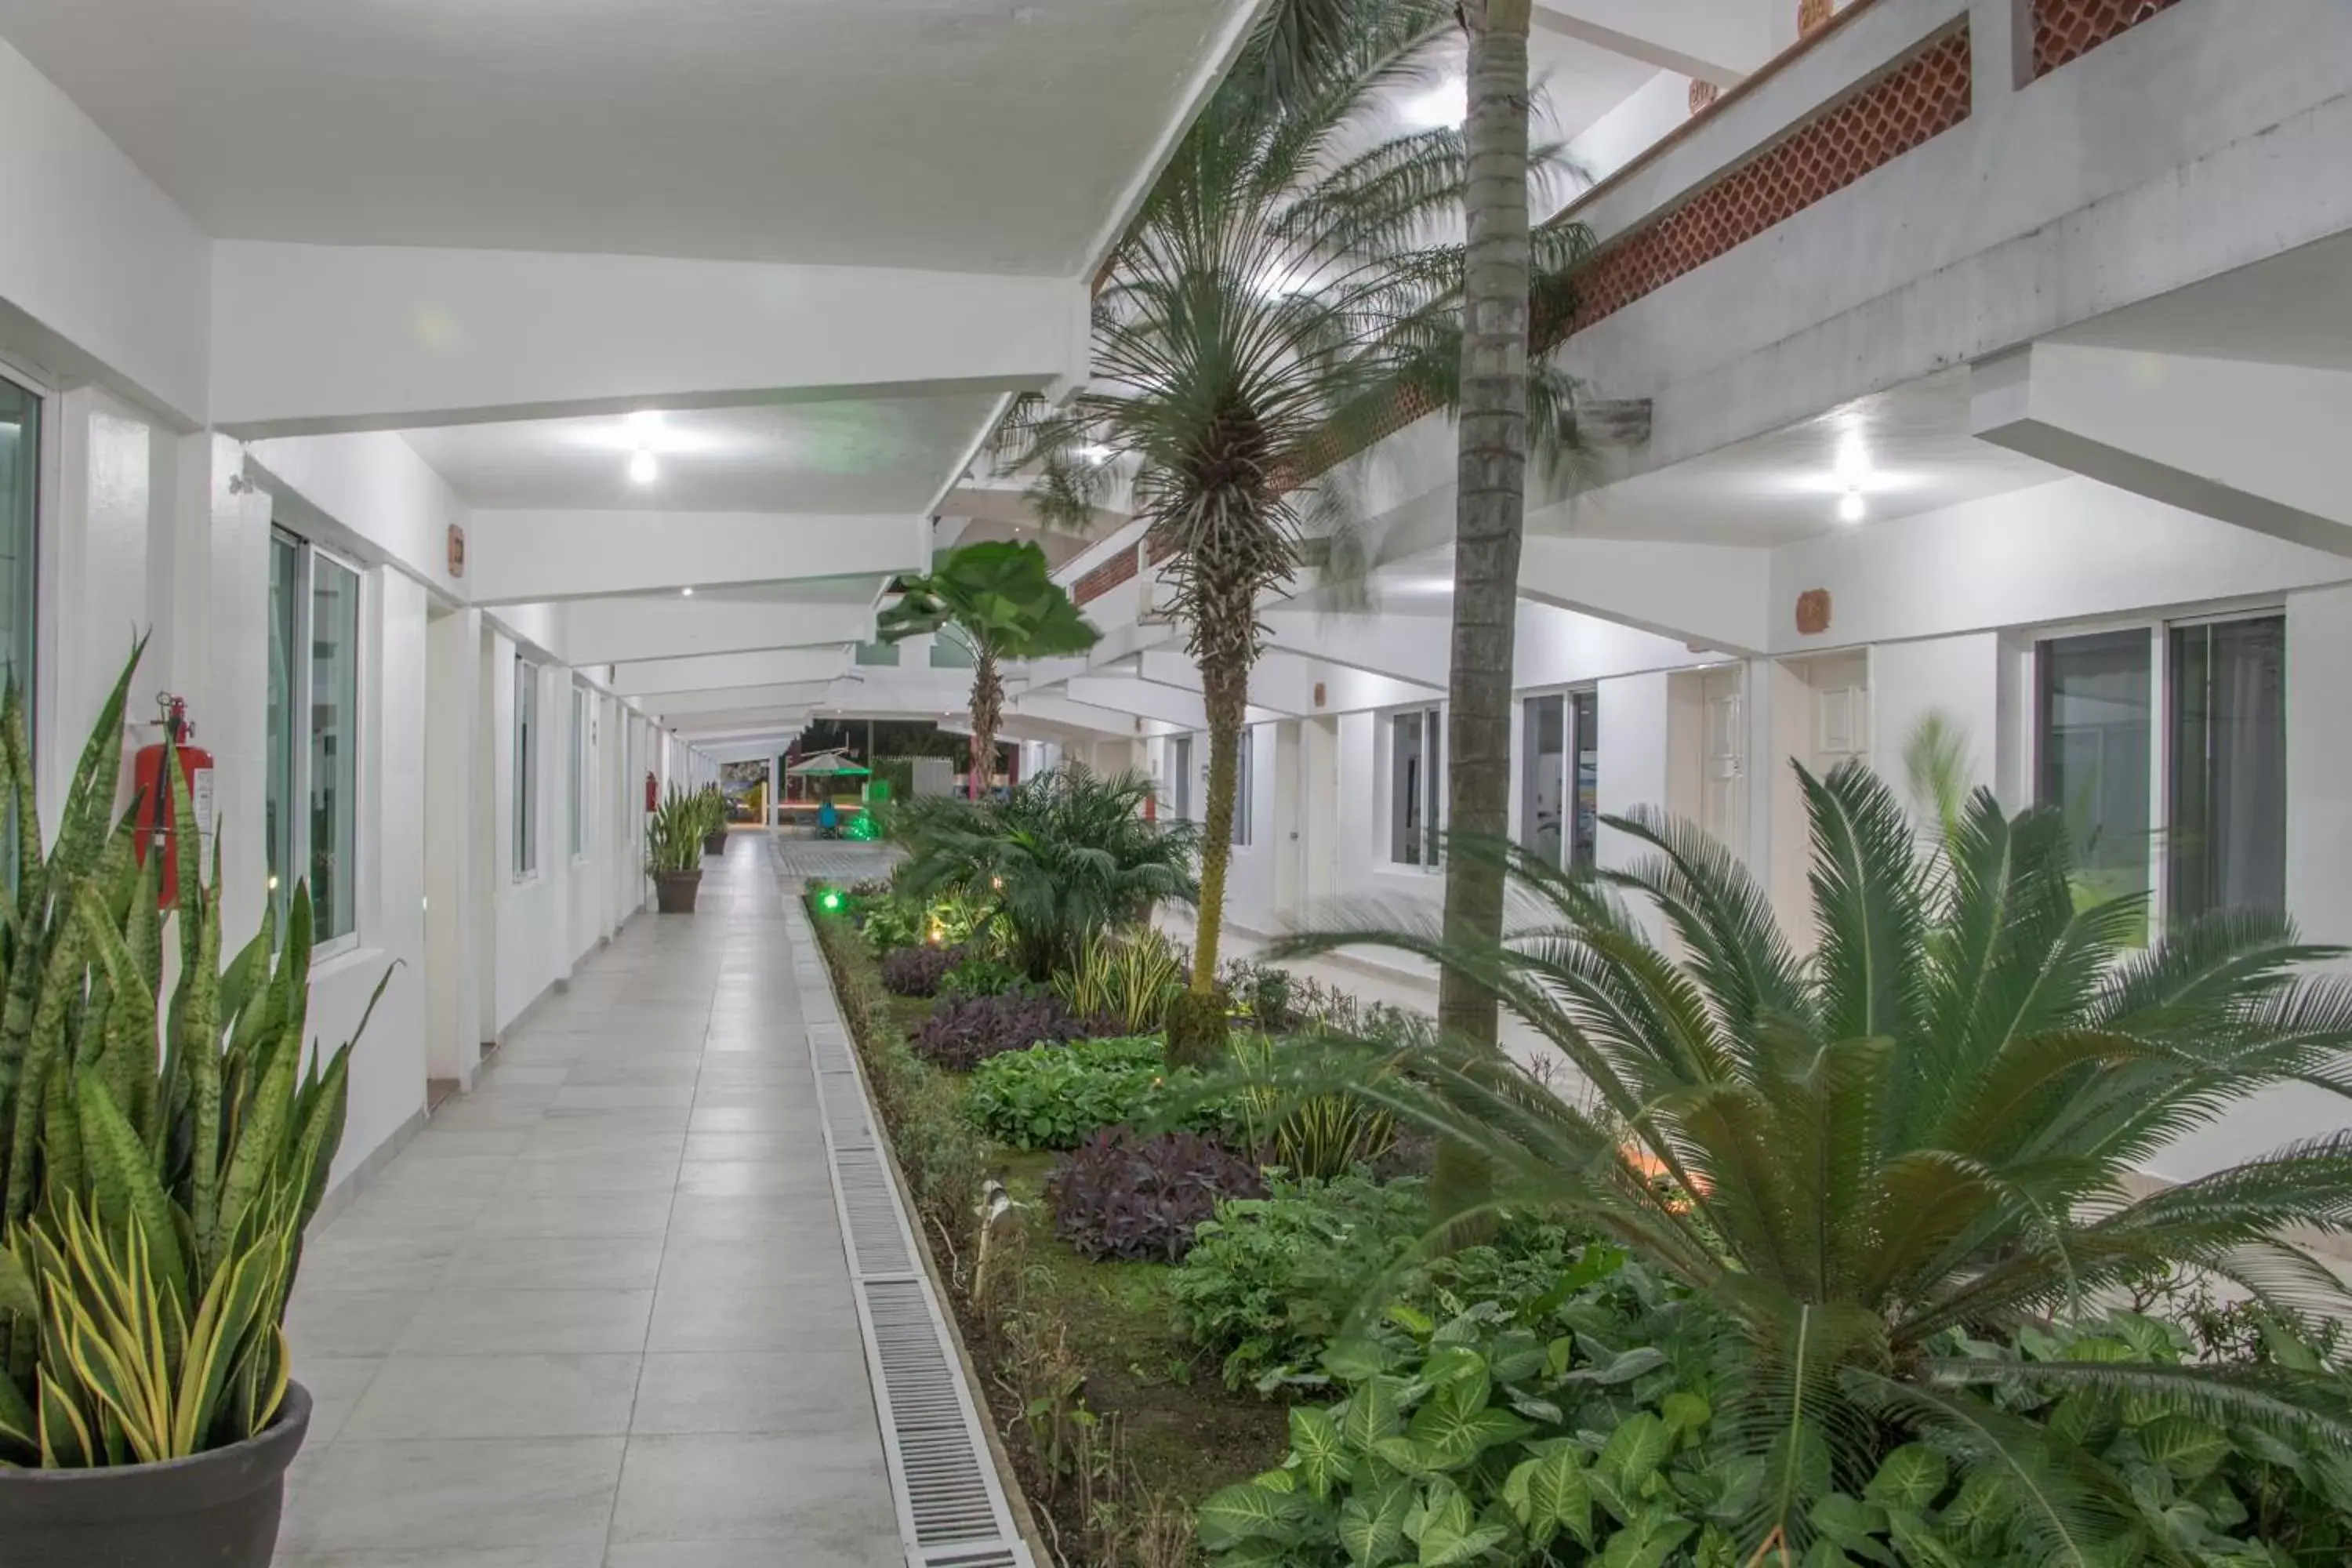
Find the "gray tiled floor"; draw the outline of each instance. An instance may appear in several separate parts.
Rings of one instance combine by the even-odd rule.
[[[307,1250],[291,1321],[297,1372],[318,1401],[312,1437],[295,1468],[278,1561],[283,1568],[702,1568],[805,1563],[871,1568],[899,1562],[897,1530],[823,1153],[778,886],[763,843],[739,833],[724,868],[709,869],[695,918],[641,916],[518,1030],[474,1094],[450,1104]]]

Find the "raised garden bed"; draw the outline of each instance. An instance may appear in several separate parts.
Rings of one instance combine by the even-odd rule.
[[[984,1138],[961,1114],[964,1078],[916,1058],[906,1039],[934,1006],[930,999],[893,995],[882,986],[879,965],[845,920],[812,909],[812,920],[922,1223],[921,1229],[974,1363],[993,1422],[1050,1551],[1066,1563],[1178,1564],[1199,1560],[1191,1512],[1213,1491],[1279,1464],[1289,1445],[1284,1408],[1223,1384],[1216,1358],[1202,1354],[1173,1323],[1169,1265],[1087,1258],[1056,1238],[1041,1194],[1054,1153],[1009,1150]],[[1012,1207],[984,1234],[971,1195],[992,1180]]]

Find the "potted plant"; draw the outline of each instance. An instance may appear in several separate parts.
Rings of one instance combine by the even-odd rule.
[[[312,912],[305,886],[293,889],[282,942],[271,921],[223,967],[217,838],[209,872],[182,853],[174,910],[159,910],[160,863],[114,803],[124,700],[139,656],[135,650],[81,753],[53,846],[43,851],[22,703],[13,686],[0,700],[0,795],[16,831],[14,888],[1,886],[0,958],[7,1002],[0,1022],[0,1532],[8,1559],[56,1568],[268,1567],[275,1549],[286,1471],[306,1436],[311,1401],[293,1382],[283,1323],[306,1225],[318,1206],[344,1123],[351,1043],[322,1058],[305,1048]],[[201,843],[179,759],[167,749],[162,778],[173,782],[171,843],[185,850]],[[176,931],[179,980],[168,1002],[160,997],[164,940]]]
[[[702,793],[709,824],[704,836],[702,847],[704,855],[722,858],[726,855],[730,834],[728,823],[729,810],[723,794],[718,785],[707,785]]]
[[[701,860],[712,826],[711,795],[702,791],[688,791],[673,784],[647,825],[646,870],[656,882],[658,912],[693,914],[701,878]]]

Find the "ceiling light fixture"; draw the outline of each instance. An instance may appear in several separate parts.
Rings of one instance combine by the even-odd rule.
[[[1861,523],[1866,516],[1866,504],[1860,489],[1849,489],[1838,504],[1837,516],[1842,522],[1851,524]]]
[[[694,588],[690,585],[681,588],[681,596],[689,598],[693,596],[694,593]]]
[[[1422,129],[1458,128],[1465,121],[1467,111],[1466,82],[1459,80],[1449,80],[1404,100],[1400,107],[1400,118],[1408,125]]]
[[[653,484],[658,477],[658,465],[653,452],[640,448],[631,458],[627,468],[628,477],[640,487]]]

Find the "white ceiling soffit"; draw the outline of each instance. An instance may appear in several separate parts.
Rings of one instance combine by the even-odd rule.
[[[834,514],[922,511],[995,406],[990,393],[801,403],[441,426],[404,431],[405,439],[468,505],[480,509],[509,508]]]
[[[1226,45],[1247,0],[611,0],[598,6],[341,3],[294,0],[0,0],[0,33],[58,85],[214,236],[304,242],[600,252],[1073,276],[1087,269],[1106,215],[1119,209]]]
[[[1958,367],[1844,405],[1815,418],[1614,483],[1529,514],[1530,531],[1652,541],[1777,546],[1859,522],[1877,524],[2063,479],[2064,471],[1971,436],[1968,370]],[[1860,517],[1841,515],[1850,491],[1860,495]]]

